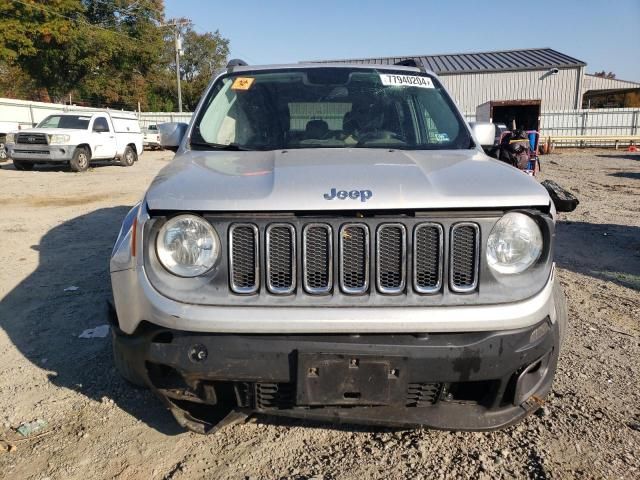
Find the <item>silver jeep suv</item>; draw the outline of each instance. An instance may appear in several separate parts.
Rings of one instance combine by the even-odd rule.
[[[300,64],[253,67],[236,60],[208,86],[190,124],[162,125],[162,145],[178,153],[153,181],[144,198],[125,218],[111,258],[113,344],[116,367],[128,381],[152,388],[185,428],[206,434],[250,412],[326,421],[394,425],[417,425],[456,430],[486,430],[509,426],[537,408],[550,390],[567,321],[565,301],[555,274],[553,258],[555,208],[546,190],[531,177],[483,154],[483,137],[494,137],[485,124],[470,128],[435,74],[410,66]]]

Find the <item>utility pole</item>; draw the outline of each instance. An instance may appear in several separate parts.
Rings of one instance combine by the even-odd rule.
[[[170,27],[174,28],[174,40],[175,52],[176,70],[176,74],[178,97],[178,109],[181,114],[182,111],[182,98],[181,87],[180,68],[180,64],[179,57],[183,54],[182,45],[182,40],[180,36],[180,27],[188,24],[191,22],[174,20],[171,22],[159,25],[162,27]]]
[[[181,90],[180,67],[179,58],[181,54],[182,50],[181,41],[179,34],[179,30],[176,26],[175,33],[175,40],[176,62],[176,75],[177,79],[178,101],[178,110],[181,114],[182,110],[182,97]]]

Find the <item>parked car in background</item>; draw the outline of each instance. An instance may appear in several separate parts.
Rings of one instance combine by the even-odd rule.
[[[34,128],[26,129],[8,134],[6,140],[7,150],[17,170],[31,170],[36,164],[53,163],[67,163],[74,172],[85,171],[92,160],[114,160],[125,166],[132,166],[143,152],[143,138],[136,115],[122,112],[96,111],[51,114]]]
[[[143,130],[143,142],[144,148],[152,150],[161,149],[160,136],[157,125],[150,125]]]
[[[0,121],[0,162],[7,160],[8,156],[5,146],[6,142],[6,137],[9,132],[13,132],[19,130],[19,124],[16,122],[12,122]]]

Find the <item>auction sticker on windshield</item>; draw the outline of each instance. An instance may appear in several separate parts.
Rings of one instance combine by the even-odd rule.
[[[248,77],[237,77],[234,81],[231,87],[232,90],[249,90],[254,82],[254,78]]]
[[[380,78],[383,85],[388,86],[410,86],[422,88],[434,88],[431,78],[423,76],[390,74],[380,74]]]

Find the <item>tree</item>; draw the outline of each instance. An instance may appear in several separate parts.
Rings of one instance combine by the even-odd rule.
[[[614,79],[616,78],[616,74],[612,72],[608,72],[608,73],[603,70],[603,71],[594,73],[594,76],[609,79]]]
[[[139,101],[143,109],[171,110],[176,107],[175,57],[173,49],[173,30],[165,25],[163,0],[3,0],[0,4],[0,94],[49,101],[64,101],[71,96],[74,102],[91,106],[136,109]],[[192,109],[216,68],[225,65],[229,41],[221,36],[219,32],[202,34],[194,32],[191,24],[182,29],[184,40],[180,74],[183,81],[184,104],[187,109]]]
[[[78,0],[51,0],[43,3],[33,0],[25,0],[19,3],[12,1],[0,3],[0,61],[12,66],[17,65],[27,74],[37,87],[45,90],[45,94],[50,90],[64,89],[65,85],[77,79],[75,65],[66,63],[70,58],[65,54],[64,47],[70,44],[77,35],[77,30],[73,28],[73,19],[78,18],[82,10],[82,3]],[[51,65],[54,58],[57,65]],[[56,57],[56,53],[61,53],[60,58]]]
[[[199,99],[215,72],[225,66],[229,52],[229,40],[223,37],[219,31],[200,34],[195,31],[192,24],[188,22],[179,29],[182,40],[182,46],[183,54],[180,58],[180,74],[184,109],[188,111],[195,108]],[[172,91],[176,92],[175,72],[176,68],[175,57],[175,32],[172,28],[165,33],[165,46],[163,55],[169,66],[173,79]],[[177,22],[184,22],[186,19],[178,19]]]

